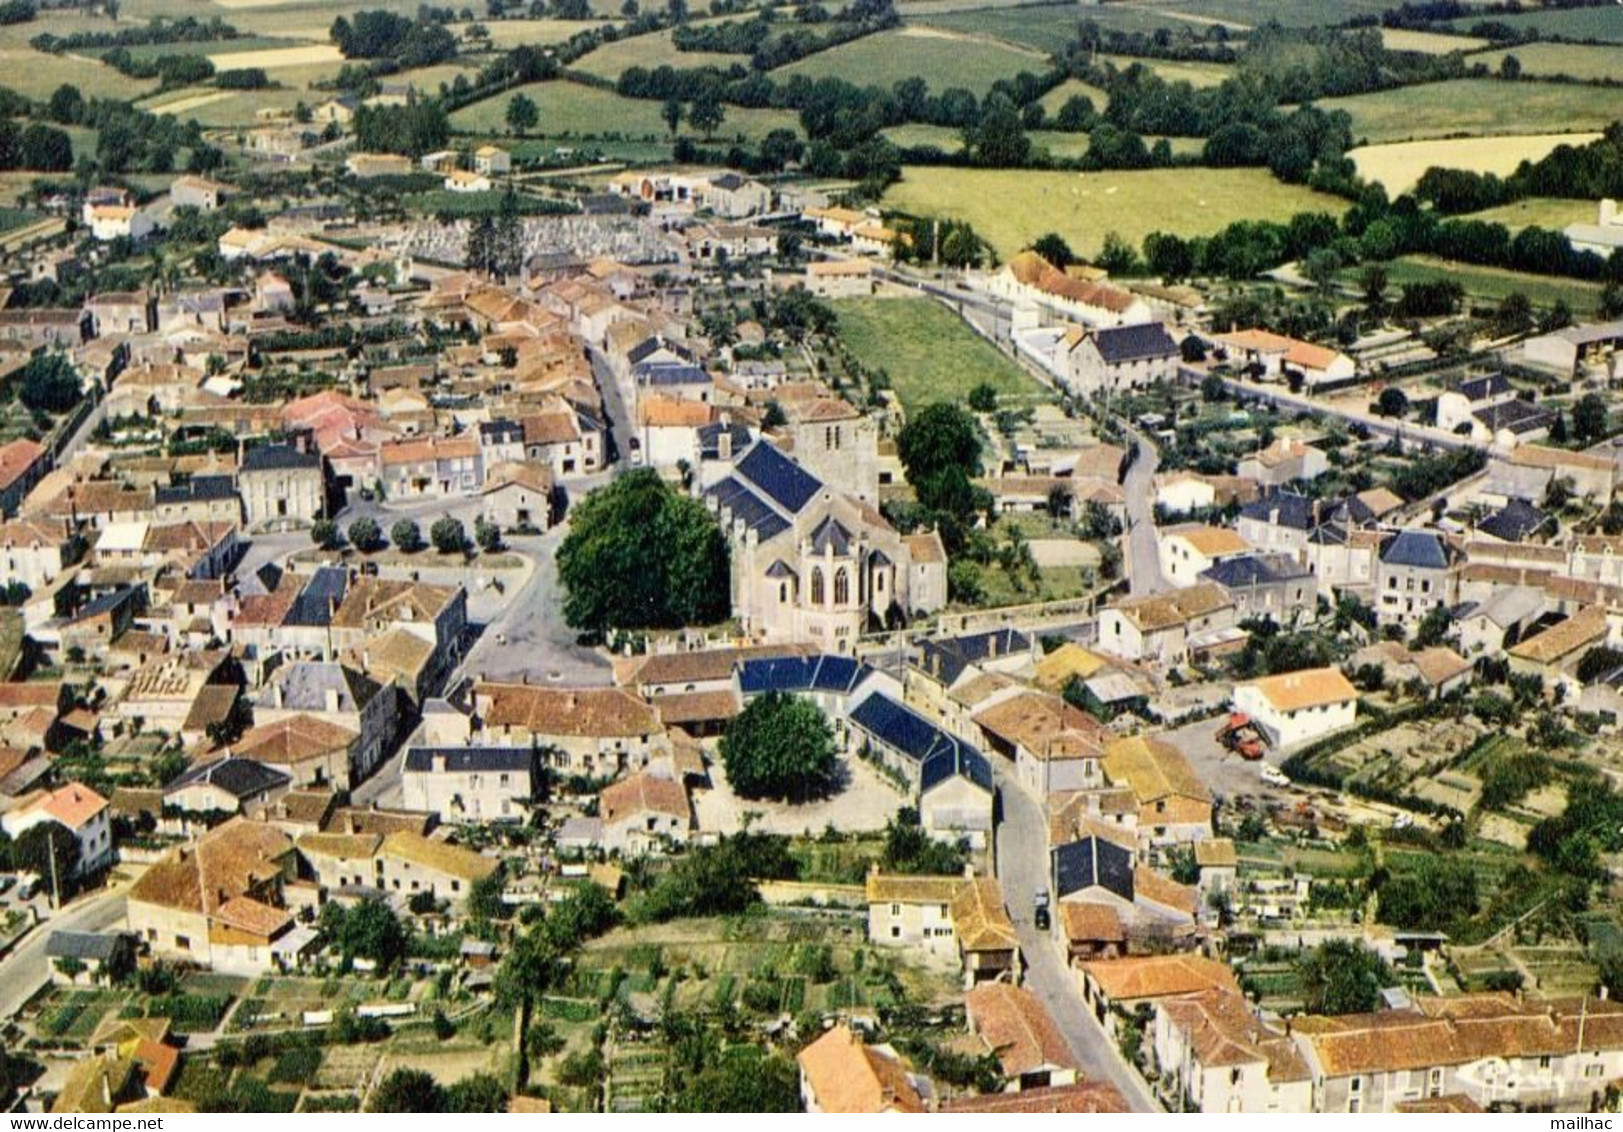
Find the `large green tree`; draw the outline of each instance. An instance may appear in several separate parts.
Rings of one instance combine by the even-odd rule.
[[[628,629],[671,628],[712,623],[723,619],[729,611],[728,551],[722,531],[701,502],[676,493],[651,469],[638,469],[589,494],[572,515],[570,532],[557,552],[558,575],[566,591],[564,611],[567,622],[578,630],[600,633],[612,627]]]
[[[798,803],[827,794],[834,784],[838,765],[832,731],[821,710],[809,700],[774,692],[754,699],[731,723],[719,747],[730,785],[742,797],[780,799]]]
[[[1392,982],[1392,973],[1380,956],[1358,942],[1349,940],[1330,940],[1303,955],[1297,964],[1306,1012],[1316,1014],[1345,1014],[1372,1011],[1379,1004],[1379,991]]]
[[[446,1111],[446,1094],[433,1077],[425,1071],[407,1068],[400,1068],[393,1071],[379,1083],[368,1103],[368,1110],[377,1113],[440,1113]]]

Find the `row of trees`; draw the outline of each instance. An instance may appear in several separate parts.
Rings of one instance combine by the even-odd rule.
[[[1514,173],[1502,178],[1495,174],[1434,167],[1425,172],[1413,190],[1416,197],[1444,213],[1453,214],[1473,212],[1532,197],[1550,197],[1591,200],[1623,196],[1623,122],[1614,122],[1599,139],[1583,146],[1559,145],[1539,161],[1523,162]]]
[[[411,19],[385,10],[363,10],[355,13],[352,19],[341,16],[334,20],[330,30],[331,39],[347,59],[387,59],[402,68],[422,67],[444,62],[456,54],[455,37],[441,23],[424,18]]]

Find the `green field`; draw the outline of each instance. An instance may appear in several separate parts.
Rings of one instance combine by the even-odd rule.
[[[1377,16],[1393,6],[1386,0],[1291,0],[1283,3],[1278,0],[1174,0],[1147,4],[1144,8],[1156,10],[1169,20],[1181,15],[1186,20],[1200,23],[1225,22],[1233,26],[1256,26],[1272,21],[1287,26],[1339,25],[1356,16]]]
[[[1051,115],[1057,113],[1070,98],[1077,95],[1087,97],[1093,104],[1095,111],[1102,112],[1107,108],[1109,100],[1108,93],[1096,86],[1073,79],[1067,79],[1043,96],[1040,101],[1046,112]]]
[[[1525,293],[1535,304],[1549,306],[1559,299],[1565,301],[1579,318],[1594,314],[1601,288],[1596,284],[1522,273],[1501,269],[1468,265],[1422,256],[1412,256],[1392,261],[1386,265],[1390,284],[1393,288],[1413,282],[1451,281],[1459,283],[1470,297],[1487,302],[1496,302],[1513,292]]]
[[[1503,224],[1514,231],[1533,225],[1557,231],[1575,223],[1594,223],[1597,216],[1596,205],[1591,202],[1552,198],[1531,198],[1468,215],[1472,219]]]
[[[911,413],[930,403],[942,401],[963,402],[971,389],[984,382],[992,385],[1002,393],[1035,400],[1044,394],[1040,386],[1013,362],[1007,359],[946,307],[932,299],[910,298],[902,299],[848,299],[832,302],[839,320],[839,336],[859,361],[869,368],[886,372],[905,409]]]
[[[923,77],[935,93],[956,87],[982,94],[996,81],[1025,71],[1040,73],[1048,68],[1045,59],[1037,52],[1018,49],[983,40],[970,40],[924,28],[913,27],[871,35],[812,55],[771,72],[777,79],[799,74],[813,78],[836,77],[864,86],[872,85],[886,88],[911,77]]]
[[[1388,50],[1417,52],[1425,54],[1446,54],[1453,51],[1469,52],[1488,45],[1488,41],[1479,38],[1403,29],[1383,28],[1382,33],[1382,43]]]
[[[1491,17],[1496,21],[1518,28],[1535,27],[1543,37],[1623,43],[1623,8],[1612,4],[1599,7],[1560,10],[1538,11]],[[1465,17],[1454,22],[1464,30],[1476,21],[1476,17]]]
[[[1081,14],[1076,4],[1040,4],[1028,6],[953,12],[922,17],[918,23],[947,31],[1003,41],[1048,53],[1058,52],[1076,38]],[[1151,30],[1156,22],[1152,16],[1140,30]],[[1116,21],[1101,18],[1102,26],[1117,27]],[[1100,12],[1119,12],[1132,10],[1100,8]]]
[[[1167,82],[1187,82],[1197,88],[1216,87],[1233,74],[1233,68],[1226,64],[1141,58],[1125,56],[1100,56],[1101,60],[1112,63],[1122,70],[1141,63]]]
[[[1338,215],[1348,208],[1344,200],[1278,181],[1262,169],[1171,169],[1085,173],[906,167],[902,180],[886,191],[884,206],[906,212],[964,218],[1006,258],[1047,231],[1059,231],[1081,255],[1098,254],[1106,232],[1117,231],[1137,247],[1150,232],[1160,230],[1188,236],[1211,234],[1237,219],[1283,220],[1300,211],[1320,211]]]
[[[599,137],[615,134],[625,137],[663,139],[668,136],[659,101],[626,99],[614,92],[567,81],[549,81],[518,88],[537,102],[541,119],[536,133],[549,137]],[[777,128],[798,129],[798,119],[792,111],[726,107],[726,122],[717,133],[717,139],[739,136],[760,137]],[[515,91],[510,91],[456,111],[450,116],[453,129],[482,134],[505,133],[505,107]]]
[[[1353,116],[1353,136],[1373,143],[1411,139],[1462,136],[1547,133],[1600,130],[1623,116],[1623,88],[1603,88],[1580,85],[1464,79],[1409,87],[1318,102],[1323,110],[1345,110]]]
[[[562,42],[590,26],[579,21],[554,19],[502,19],[479,21],[489,33],[489,40],[495,48],[504,50],[521,45],[548,45]],[[464,34],[469,24],[448,25],[460,42],[465,42]]]
[[[670,30],[627,38],[603,45],[574,63],[574,69],[605,78],[616,78],[625,70],[634,66],[653,68],[664,64],[683,69],[710,66],[725,68],[737,63],[748,63],[748,56],[705,52],[681,52],[674,47]]]
[[[44,101],[63,83],[76,85],[86,98],[109,98],[128,99],[157,88],[157,80],[133,80],[110,67],[86,56],[46,54],[25,46],[0,48],[0,84],[33,99]]]
[[[1620,77],[1619,50],[1615,47],[1591,45],[1548,43],[1529,43],[1505,50],[1481,53],[1471,57],[1471,62],[1482,62],[1497,70],[1504,56],[1514,55],[1520,64],[1524,75],[1563,75],[1582,80],[1616,79]]]

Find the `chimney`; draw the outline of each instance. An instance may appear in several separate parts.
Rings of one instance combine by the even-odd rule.
[[[324,696],[325,710],[330,713],[335,713],[339,711],[339,693],[337,689],[329,688],[324,690]]]
[[[446,769],[446,760],[443,752],[437,751],[432,756],[432,768],[435,773],[444,773]]]

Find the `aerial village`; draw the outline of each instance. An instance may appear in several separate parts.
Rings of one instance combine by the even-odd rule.
[[[1305,266],[1237,283],[1196,272],[1115,268],[1046,236],[1006,256],[957,253],[942,224],[884,210],[849,178],[706,155],[577,173],[582,156],[490,136],[409,155],[365,144],[419,103],[374,81],[365,101],[343,95],[200,141],[229,155],[200,171],[61,179],[33,191],[30,221],[0,235],[0,1092],[13,1112],[1615,1112],[1623,1101],[1623,502],[1623,321],[1438,302],[1434,283],[1340,285]],[[1623,265],[1623,219],[1610,199],[1561,237],[1575,254]],[[1316,303],[1343,319],[1333,331],[1280,313]]]

